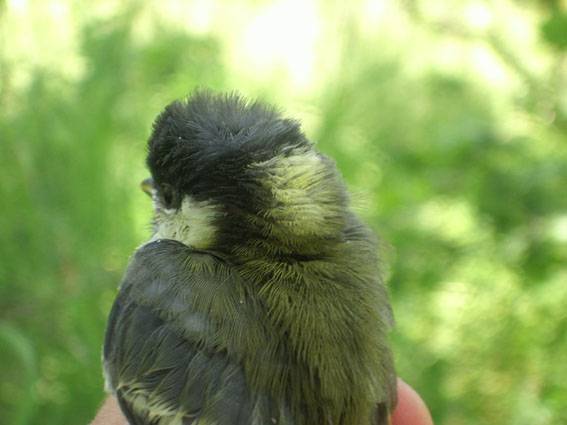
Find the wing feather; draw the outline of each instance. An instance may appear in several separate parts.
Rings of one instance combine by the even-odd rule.
[[[192,277],[184,274],[192,253],[186,247],[174,241],[162,241],[144,246],[132,261],[110,315],[105,339],[104,360],[110,387],[117,397],[121,408],[131,425],[178,425],[196,422],[223,424],[250,424],[253,400],[247,385],[242,367],[227,351],[213,344],[215,323],[203,310],[196,310],[193,300],[198,294],[192,293],[192,283],[201,288],[206,286],[204,273],[208,273],[210,286],[215,286],[210,277],[211,268],[221,266],[202,254],[192,261],[206,260],[194,267]],[[226,273],[221,273],[221,278],[226,279]]]
[[[109,317],[104,348],[104,364],[110,390],[115,394],[124,413],[131,425],[249,425],[313,423],[309,413],[328,419],[327,412],[304,410],[314,395],[310,381],[304,380],[311,369],[290,356],[285,338],[290,337],[260,318],[266,316],[263,306],[256,304],[256,297],[247,296],[247,287],[225,262],[213,255],[193,250],[176,241],[162,240],[147,244],[138,250],[130,264]],[[389,408],[395,403],[388,400],[377,400],[373,422],[379,425],[387,425]],[[258,385],[258,375],[261,371],[268,374],[275,387]],[[395,388],[384,390],[387,397],[395,397]],[[382,361],[386,367],[391,360],[387,352]],[[297,388],[302,392],[290,392],[288,388]],[[343,418],[338,422],[352,422]],[[263,353],[257,347],[266,347]]]

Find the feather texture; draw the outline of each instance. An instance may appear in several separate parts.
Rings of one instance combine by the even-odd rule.
[[[193,250],[175,241],[161,240],[147,244],[136,253],[127,272],[110,317],[105,343],[104,360],[111,387],[130,416],[131,423],[165,425],[188,422],[223,424],[266,424],[270,423],[315,424],[333,423],[340,424],[371,423],[370,419],[378,404],[390,406],[393,402],[393,376],[389,376],[391,358],[386,348],[360,334],[377,323],[364,318],[366,309],[379,310],[360,294],[355,298],[357,282],[351,281],[352,271],[336,266],[335,271],[320,264],[302,265],[301,275],[290,269],[287,276],[278,277],[279,286],[267,281],[259,298],[249,294],[257,289],[243,274],[265,275],[266,268],[261,273],[232,266],[214,255]],[[315,298],[302,289],[316,284],[329,286]],[[338,285],[350,291],[351,306],[343,301]],[[321,280],[318,268],[328,278]],[[390,318],[386,316],[380,319],[386,323]]]
[[[347,191],[333,161],[315,150],[294,120],[283,119],[276,110],[260,103],[249,103],[236,96],[217,96],[201,91],[186,102],[173,102],[157,119],[149,145],[148,164],[155,182],[156,225],[154,239],[167,236],[142,246],[132,258],[109,318],[103,359],[109,386],[132,425],[238,424],[341,425],[385,425],[396,402],[396,378],[387,335],[394,322],[385,286],[382,282],[374,234],[350,211]]]

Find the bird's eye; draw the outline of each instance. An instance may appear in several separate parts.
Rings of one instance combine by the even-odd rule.
[[[169,209],[174,208],[176,203],[176,199],[175,192],[171,186],[167,185],[163,185],[161,188],[161,196],[163,203],[164,207]]]

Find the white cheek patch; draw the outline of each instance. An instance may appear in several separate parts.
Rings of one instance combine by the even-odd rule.
[[[170,209],[156,208],[156,232],[152,239],[171,239],[176,240],[186,245],[201,249],[207,249],[214,241],[216,232],[215,221],[221,214],[217,205],[207,201],[196,201],[189,196],[185,196],[179,209]]]

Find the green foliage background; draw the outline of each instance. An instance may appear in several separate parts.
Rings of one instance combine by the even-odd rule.
[[[100,352],[106,316],[130,253],[147,238],[150,206],[137,185],[147,175],[142,162],[152,119],[166,103],[189,93],[196,85],[240,92],[281,105],[288,115],[301,118],[308,136],[336,160],[355,195],[357,207],[383,238],[390,285],[398,325],[393,337],[399,373],[424,396],[437,424],[567,424],[567,58],[567,13],[565,1],[360,1],[136,2],[0,1],[0,377],[0,423],[14,425],[88,423],[103,398]],[[263,56],[300,51],[312,25],[303,18],[315,19],[317,35],[312,57],[296,58],[294,64],[311,63],[308,77],[296,79],[283,60],[264,67]],[[258,21],[271,13],[284,22],[274,42]],[[264,38],[268,41],[250,56],[241,49]]]

